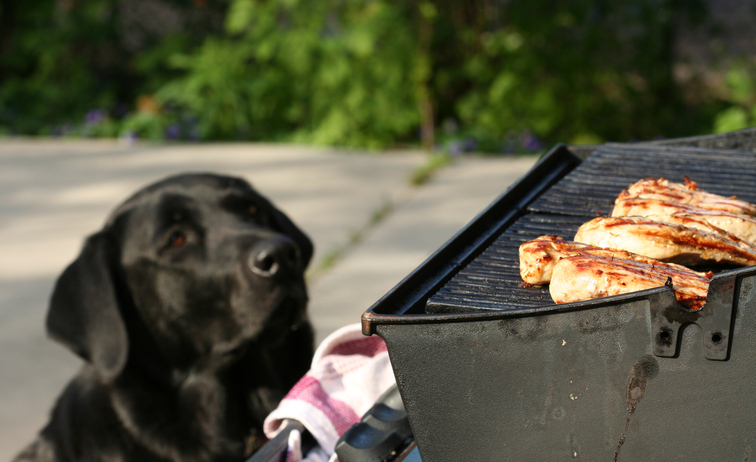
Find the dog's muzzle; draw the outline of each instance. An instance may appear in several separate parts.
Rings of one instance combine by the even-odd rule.
[[[247,261],[248,266],[253,273],[259,276],[266,278],[277,276],[290,275],[300,270],[300,261],[299,250],[292,240],[284,236],[278,236],[258,243],[250,250]]]

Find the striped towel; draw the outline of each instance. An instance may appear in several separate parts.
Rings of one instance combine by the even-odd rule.
[[[278,406],[265,420],[264,431],[268,438],[273,438],[285,425],[285,419],[293,419],[302,423],[319,445],[306,455],[301,454],[301,435],[296,430],[289,436],[289,450],[286,461],[331,462],[338,461],[334,451],[338,439],[369,410],[380,396],[395,383],[385,343],[379,336],[363,336],[359,323],[340,328],[322,342],[315,352],[310,371],[291,389]]]

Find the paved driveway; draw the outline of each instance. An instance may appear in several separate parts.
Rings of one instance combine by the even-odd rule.
[[[57,275],[75,258],[85,236],[99,229],[112,208],[140,187],[171,174],[187,171],[212,171],[243,176],[291,216],[315,241],[314,267],[337,252],[342,258],[326,269],[311,275],[311,314],[320,339],[342,325],[358,321],[360,314],[464,225],[533,164],[534,159],[465,159],[442,171],[436,179],[420,189],[411,187],[407,180],[412,171],[424,162],[425,156],[414,151],[379,155],[293,146],[249,144],[187,145],[124,145],[111,141],[0,140],[0,460],[10,460],[41,428],[58,393],[80,365],[74,355],[46,338],[43,325],[49,295]],[[377,226],[373,220],[376,210],[392,210]]]

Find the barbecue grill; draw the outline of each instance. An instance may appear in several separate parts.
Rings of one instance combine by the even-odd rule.
[[[671,289],[664,287],[596,300],[560,305],[553,304],[546,288],[524,287],[519,276],[518,245],[543,234],[556,234],[570,240],[581,223],[611,212],[616,195],[631,183],[647,177],[664,177],[675,182],[687,177],[709,192],[756,202],[756,130],[746,130],[729,134],[636,144],[611,144],[585,148],[555,147],[522,178],[430,258],[362,316],[364,334],[379,334],[386,342],[404,405],[423,461],[484,460],[750,460],[756,447],[756,386],[756,268],[711,267],[715,272],[704,308],[696,313],[679,306]]]

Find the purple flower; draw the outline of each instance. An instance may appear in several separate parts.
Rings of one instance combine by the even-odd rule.
[[[187,139],[191,141],[200,141],[201,135],[199,124],[199,119],[195,116],[190,114],[182,116],[182,124],[184,128],[184,132]]]
[[[135,132],[130,130],[125,132],[121,135],[121,140],[127,144],[131,144],[137,141],[138,141],[138,134]]]
[[[182,130],[180,125],[174,123],[174,124],[169,125],[165,130],[164,135],[167,139],[171,139],[172,140],[177,139],[181,137]]]
[[[107,112],[103,109],[99,108],[95,109],[89,111],[85,116],[85,124],[90,125],[95,125],[102,121],[107,117]]]
[[[470,152],[474,151],[477,147],[477,141],[474,137],[470,136],[466,136],[462,141],[462,148],[464,152]]]
[[[539,139],[529,132],[525,132],[522,136],[521,141],[523,149],[527,151],[534,152],[539,150],[543,148],[543,143]]]
[[[464,152],[463,149],[462,143],[459,141],[455,140],[450,142],[448,148],[449,153],[453,156],[456,156]]]

